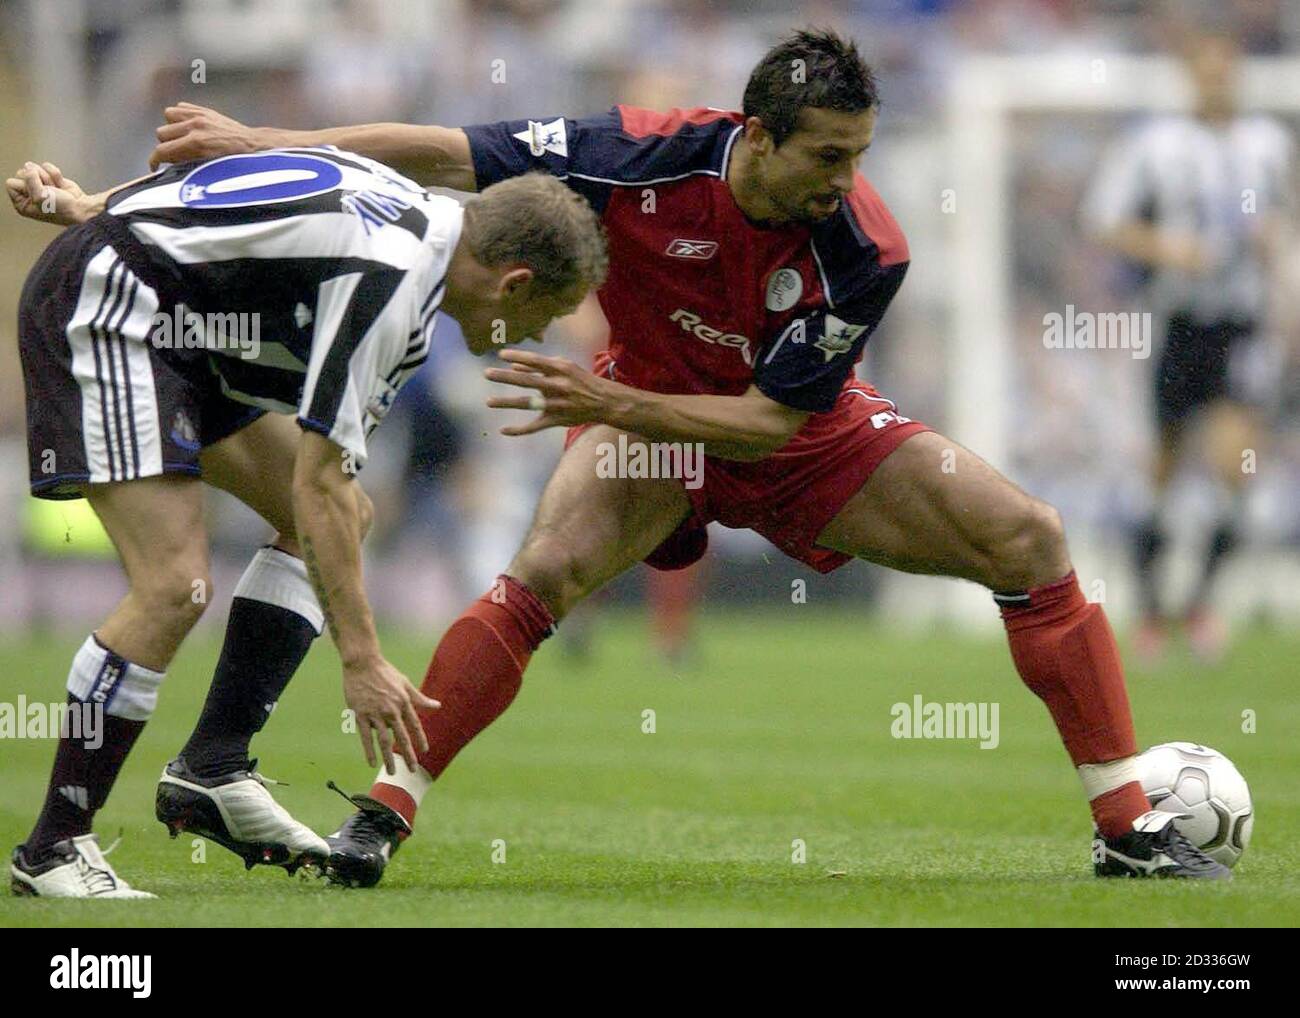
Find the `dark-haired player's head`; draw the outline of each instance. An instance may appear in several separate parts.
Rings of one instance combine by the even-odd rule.
[[[842,197],[852,189],[855,163],[871,142],[879,102],[875,77],[853,43],[828,30],[799,30],[768,51],[752,72],[744,93],[744,102],[747,187],[761,191],[777,220],[810,221],[833,215]]]
[[[604,234],[595,212],[585,200],[551,175],[531,173],[494,184],[466,202],[461,238],[447,274],[447,290],[441,309],[458,320],[470,351],[478,355],[500,346],[516,344],[530,338],[538,339],[553,319],[573,312],[589,290],[602,284],[608,267]]]

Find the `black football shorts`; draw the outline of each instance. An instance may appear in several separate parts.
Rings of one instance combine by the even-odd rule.
[[[1165,428],[1181,426],[1193,413],[1222,398],[1251,405],[1263,399],[1249,382],[1247,373],[1239,369],[1244,356],[1256,341],[1256,325],[1250,320],[1228,319],[1211,322],[1200,322],[1183,313],[1174,313],[1169,317],[1164,344],[1157,357],[1154,380],[1155,409],[1158,424]]]
[[[46,249],[27,278],[19,304],[19,346],[26,391],[31,492],[50,500],[82,497],[86,484],[118,482],[171,473],[199,475],[199,451],[252,422],[265,411],[225,398],[205,352],[158,351],[151,340],[158,308],[172,305],[128,266],[94,222],[67,228]]]

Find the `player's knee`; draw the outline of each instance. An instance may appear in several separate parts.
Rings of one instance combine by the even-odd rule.
[[[132,578],[132,594],[143,603],[149,616],[171,629],[184,633],[196,623],[213,597],[212,584],[206,556],[182,554],[160,562],[144,576]]]
[[[597,584],[590,569],[570,543],[559,535],[546,531],[533,531],[528,537],[507,571],[540,598],[560,617],[573,605],[592,591]]]
[[[986,585],[995,590],[1020,590],[1050,582],[1069,572],[1069,561],[1063,524],[1059,512],[1052,506],[1036,499],[1026,498],[1017,507],[1007,524],[996,547],[992,548],[987,567]]]

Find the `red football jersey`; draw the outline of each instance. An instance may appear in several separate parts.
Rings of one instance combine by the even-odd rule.
[[[597,118],[525,120],[467,127],[478,187],[536,169],[553,173],[589,200],[601,215],[609,241],[610,272],[598,296],[611,328],[610,348],[597,356],[596,369],[635,387],[667,393],[741,394],[752,384],[784,405],[817,413],[830,410],[904,276],[909,258],[904,236],[881,198],[862,176],[834,214],[821,222],[764,227],[747,220],[726,183],[728,162],[743,122],[741,113],[703,108],[662,113],[621,105]]]

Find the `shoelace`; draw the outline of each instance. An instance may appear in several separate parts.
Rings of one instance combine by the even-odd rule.
[[[1214,861],[1184,835],[1171,823],[1161,832],[1163,844],[1159,847],[1168,855],[1179,863],[1194,869],[1209,869],[1217,865]]]
[[[78,875],[82,883],[93,896],[113,891],[118,888],[118,882],[111,871],[92,866],[84,856],[78,855],[77,866]]]
[[[265,787],[271,785],[283,785],[289,788],[289,783],[280,781],[267,777],[256,770],[258,763],[258,759],[254,759],[249,762],[247,771],[248,777],[257,782]]]
[[[345,792],[330,779],[326,786],[336,792],[360,812],[348,820],[357,833],[386,839],[398,831],[398,823],[392,819],[392,811],[366,796],[349,794]]]

